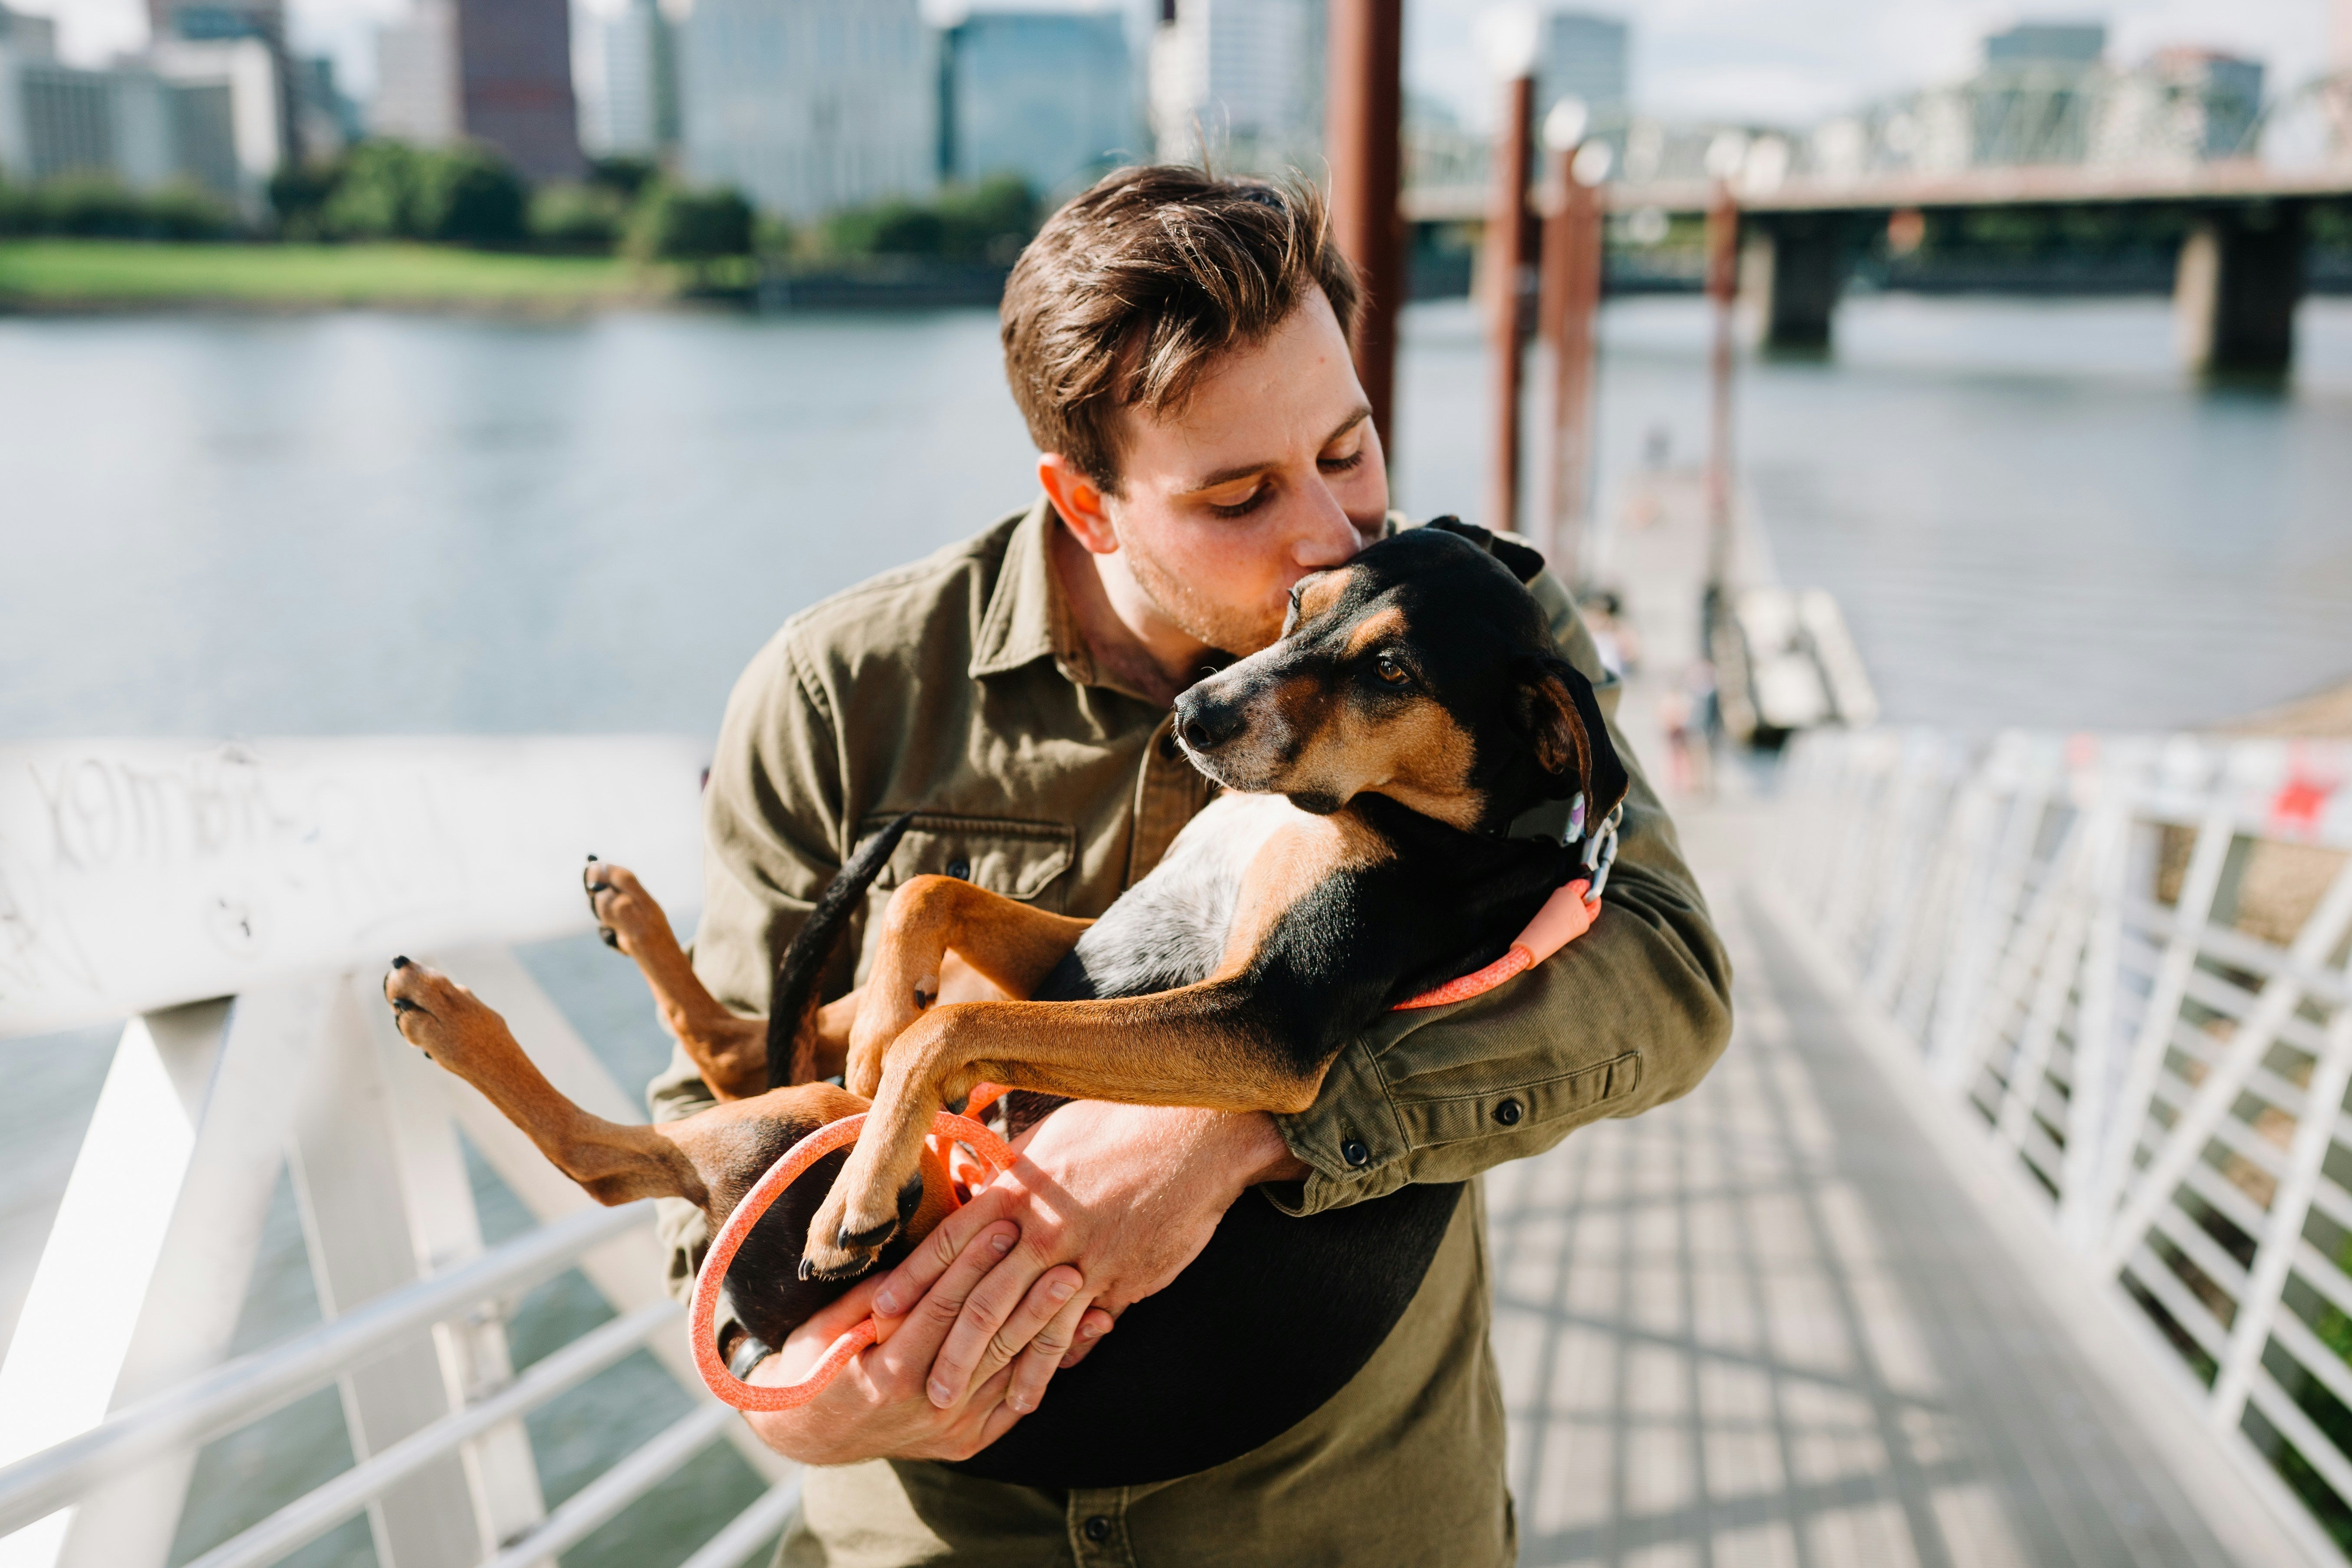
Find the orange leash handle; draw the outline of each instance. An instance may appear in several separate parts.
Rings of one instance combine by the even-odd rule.
[[[862,1111],[830,1122],[803,1138],[776,1162],[731,1213],[710,1245],[695,1283],[688,1326],[697,1366],[709,1390],[725,1404],[748,1412],[794,1409],[814,1400],[851,1361],[878,1340],[878,1328],[870,1317],[839,1337],[814,1367],[797,1383],[779,1385],[753,1385],[735,1377],[718,1352],[715,1331],[718,1300],[728,1270],[743,1241],[780,1195],[817,1160],[855,1142],[868,1114]],[[1006,1142],[976,1121],[942,1111],[935,1118],[932,1136],[969,1145],[994,1173],[1009,1169],[1015,1156]]]

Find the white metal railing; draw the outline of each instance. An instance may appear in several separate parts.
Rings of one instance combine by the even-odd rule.
[[[2177,1355],[2213,1426],[2267,1462],[2339,1549],[2352,1543],[2352,1120],[2344,1110],[2352,1079],[2352,744],[2007,734],[1982,749],[1929,731],[1806,736],[1781,775],[1776,892],[1920,1056],[1943,1093],[2040,1200],[2060,1237],[2098,1276],[2119,1285]]]
[[[699,887],[698,749],[664,739],[450,741],[404,739],[203,747],[172,742],[79,742],[0,748],[0,1035],[37,1034],[128,1018],[0,1372],[0,1568],[163,1568],[199,1448],[329,1384],[339,1387],[354,1464],[193,1559],[200,1568],[257,1568],[363,1514],[381,1568],[550,1565],[720,1438],[730,1442],[769,1486],[688,1559],[688,1568],[730,1568],[778,1530],[797,1497],[797,1477],[700,1386],[645,1205],[598,1207],[477,1094],[402,1042],[376,990],[384,962],[400,950],[437,960],[504,1013],[542,1071],[578,1103],[617,1121],[643,1116],[505,944],[589,930],[578,870],[593,848],[688,897]],[[521,1417],[643,1349],[689,1394],[689,1411],[550,1510]],[[258,1248],[262,1216],[281,1173],[294,1188],[324,1323],[289,1342],[225,1361]],[[576,1267],[616,1314],[516,1373],[506,1341],[506,1310],[530,1286]],[[465,1163],[468,1143],[541,1224],[486,1250]]]

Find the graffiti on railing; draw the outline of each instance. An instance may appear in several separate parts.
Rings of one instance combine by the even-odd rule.
[[[659,865],[665,886],[698,886],[697,747],[682,741],[384,739],[198,745],[164,742],[63,742],[0,748],[0,1034],[58,1026],[243,989],[270,974],[382,960],[392,942],[425,945],[459,934],[520,940],[585,927],[575,871],[590,850]]]

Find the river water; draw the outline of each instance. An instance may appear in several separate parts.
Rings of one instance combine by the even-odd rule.
[[[1002,381],[988,313],[766,319],[658,313],[541,325],[378,315],[0,320],[0,738],[713,730],[732,676],[784,616],[837,587],[971,532],[1031,497],[1029,447]],[[2306,305],[2298,378],[2285,393],[2207,392],[2176,373],[2161,301],[2035,302],[1882,298],[1849,301],[1832,360],[1744,365],[1738,412],[1742,477],[1788,580],[1837,591],[1891,719],[1985,731],[2005,724],[2137,731],[2221,720],[2352,674],[2352,300]],[[106,1065],[107,1031],[0,1045],[0,1333],[12,1324]],[[1706,317],[1696,300],[1612,304],[1604,315],[1600,436],[1604,506],[1662,444],[1669,464],[1695,461],[1705,443]],[[1488,392],[1477,321],[1464,304],[1408,311],[1396,446],[1399,504],[1479,518]],[[208,1450],[176,1555],[188,1558],[349,1459],[330,1392]],[[640,1355],[532,1422],[552,1503],[686,1407],[682,1394]],[[740,1461],[717,1448],[566,1562],[667,1568],[755,1489]],[[640,1082],[665,1052],[627,966],[577,941],[525,955],[619,1076]],[[317,1321],[289,1197],[282,1189],[237,1346],[259,1347]],[[525,1362],[604,1313],[575,1275],[535,1292],[514,1321]],[[370,1563],[365,1530],[354,1524],[290,1561]],[[477,1172],[493,1238],[525,1224],[518,1205]]]

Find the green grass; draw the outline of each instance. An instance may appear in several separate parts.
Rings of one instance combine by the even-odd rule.
[[[320,246],[143,243],[132,241],[40,239],[0,242],[0,301],[65,306],[215,301],[302,306],[387,304],[564,308],[668,297],[677,288],[672,268],[642,269],[613,258],[509,254],[412,245]]]

